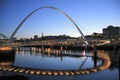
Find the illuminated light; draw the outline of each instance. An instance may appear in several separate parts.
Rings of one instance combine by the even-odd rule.
[[[61,45],[60,50],[63,51],[63,47]]]
[[[1,68],[0,68],[1,71],[3,69]]]
[[[92,72],[97,72],[97,69],[91,69]]]
[[[20,69],[19,73],[20,72],[24,72],[26,70],[24,69]]]
[[[61,71],[59,71],[59,74],[61,75],[65,74]]]
[[[51,50],[52,49],[48,48],[47,49],[48,56],[50,56]]]
[[[5,68],[2,70],[8,70],[10,68]]]
[[[83,70],[84,73],[82,74],[87,74],[87,71],[85,70]]]
[[[111,62],[109,60],[108,63],[108,68],[110,66]]]
[[[81,74],[85,74],[85,71],[80,71]]]
[[[48,75],[52,75],[52,72],[50,71],[48,71]]]
[[[105,69],[105,65],[101,65],[99,68],[100,70],[104,70]]]
[[[79,71],[75,71],[75,75],[76,73],[77,75],[81,73]]]
[[[40,74],[42,72],[40,71],[36,71],[36,74]]]
[[[17,68],[19,69],[15,69],[14,72],[17,72],[21,69]]]
[[[34,74],[35,72],[36,71],[32,70],[31,69],[30,74]]]
[[[102,68],[101,66],[97,69],[102,70],[103,70],[103,66]]]
[[[65,75],[69,75],[69,71],[68,73],[66,70]]]
[[[31,70],[26,70],[25,73],[29,73],[30,71]]]
[[[15,69],[16,68],[9,68],[8,71],[11,71]]]
[[[74,73],[72,72],[69,73],[72,75],[74,75]]]
[[[0,66],[7,66],[13,64],[10,62],[0,62]]]
[[[12,69],[8,69],[8,71],[12,71]]]
[[[12,71],[12,69],[8,69],[8,71]]]
[[[4,47],[0,47],[1,52],[2,51],[7,50],[13,50],[13,47],[7,46],[2,46]]]
[[[54,75],[58,75],[58,71],[57,73],[55,70]]]
[[[42,72],[43,76],[44,75],[48,73],[45,71]]]
[[[55,51],[56,55],[57,57],[59,52],[58,50],[57,50]]]
[[[89,74],[90,73],[87,69],[85,72],[85,73]]]

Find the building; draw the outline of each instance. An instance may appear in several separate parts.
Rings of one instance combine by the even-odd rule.
[[[101,33],[94,33],[90,35],[87,35],[85,36],[87,40],[102,40],[103,38],[103,34]]]
[[[34,40],[38,40],[38,35],[34,35]]]
[[[105,39],[116,40],[120,40],[120,27],[115,27],[111,25],[109,26],[108,27],[103,29],[103,36]]]
[[[43,32],[41,37],[45,37],[44,36]]]
[[[85,36],[87,41],[88,41],[89,44],[94,45],[101,44],[103,41],[103,34],[101,33],[94,33],[90,35],[87,35]]]

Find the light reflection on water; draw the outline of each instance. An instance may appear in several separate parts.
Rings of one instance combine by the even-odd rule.
[[[71,80],[71,77],[74,80],[119,80],[119,55],[117,54],[111,54],[114,52],[108,51],[100,51],[104,54],[106,54],[110,57],[111,63],[110,67],[102,71],[99,71],[95,73],[93,73],[82,75],[74,75],[74,77],[72,76],[53,76],[37,75],[31,75],[27,74],[28,78],[29,76],[29,80]],[[53,56],[52,51],[50,51],[51,53],[44,52],[44,53],[39,49],[35,51],[30,51],[32,52],[28,51],[31,49],[29,48],[23,48],[26,50],[22,50],[16,51],[15,55],[12,51],[11,53],[9,52],[4,53],[0,52],[0,64],[1,68],[2,66],[11,66],[11,65],[13,62],[15,66],[16,65],[21,66],[17,64],[17,60],[18,61],[20,62],[18,63],[22,65],[24,61],[23,58],[27,60],[30,64],[33,63],[38,65],[40,60],[39,59],[41,56],[41,60],[45,60],[51,58],[49,57],[55,58],[55,60],[57,59],[60,63],[65,61],[69,59],[67,58],[70,58],[72,62],[72,57],[69,56],[59,56],[60,50],[53,50],[53,52],[56,51],[57,53],[58,54],[54,55]],[[93,56],[93,52],[92,51],[83,51],[83,54],[81,51],[75,51],[66,50],[62,51],[62,54],[73,54],[82,55],[80,54],[84,55]],[[93,67],[94,58],[88,58],[84,65],[83,64],[82,69],[89,67]],[[74,59],[78,61],[79,64],[80,62],[79,66],[75,67],[76,66],[72,67],[75,69],[76,67],[76,69],[80,68],[81,62],[85,60],[87,58],[85,57],[73,57]],[[97,66],[101,61],[101,59],[97,59]],[[6,74],[12,74],[11,73],[11,72],[9,73],[7,70]],[[22,73],[20,74],[25,76],[26,74]],[[17,74],[13,72],[14,76],[15,75]],[[6,65],[6,63],[9,63],[9,62],[11,63]],[[76,63],[71,63],[71,65],[74,64]],[[18,55],[22,57],[20,57],[16,56]],[[33,61],[33,62],[28,61],[30,60]],[[93,63],[89,65],[88,65],[89,63]],[[46,66],[49,67],[49,65]],[[37,62],[38,59],[38,64]],[[24,65],[26,65],[25,63]],[[2,72],[1,70],[0,72]],[[5,73],[4,71],[3,73]],[[85,52],[85,55],[84,53]],[[3,64],[4,62],[4,65]]]
[[[93,68],[94,66],[94,58],[89,56],[92,56],[92,52],[90,51],[79,51],[63,50],[55,49],[45,48],[42,52],[42,49],[36,48],[38,49],[34,48],[31,49],[27,48],[23,48],[22,50],[18,51],[16,51],[15,60],[13,64],[13,66],[20,67],[30,68],[39,69],[55,70],[78,70],[82,69]],[[97,60],[97,65],[100,65],[102,62],[102,60],[100,59]],[[78,55],[80,56],[75,56]]]

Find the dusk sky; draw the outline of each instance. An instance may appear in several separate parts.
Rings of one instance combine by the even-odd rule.
[[[0,32],[8,37],[9,37],[22,20],[30,13],[36,9],[45,6],[53,6],[60,9],[69,15],[75,22],[79,27],[83,33],[84,34],[86,35],[91,34],[94,32],[102,33],[102,29],[105,28],[110,25],[116,26],[120,26],[120,0],[0,0]],[[81,35],[79,33],[73,24],[63,15],[56,11],[51,9],[42,9],[33,14],[21,27],[15,36],[16,37],[20,38],[21,37],[34,37],[32,36],[37,35],[40,37],[44,32],[44,35],[60,35],[64,34],[77,37]]]

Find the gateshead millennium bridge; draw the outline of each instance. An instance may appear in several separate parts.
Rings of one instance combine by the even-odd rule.
[[[67,18],[77,29],[81,35],[83,39],[84,39],[86,44],[88,44],[87,40],[86,40],[84,35],[80,29],[77,25],[72,19],[72,18],[68,16],[65,12],[55,7],[49,6],[44,6],[46,7],[41,7],[35,10],[26,16],[20,24],[19,24],[10,37],[10,40],[9,38],[8,43],[12,42],[14,36],[17,32],[19,29],[27,19],[31,16],[33,15],[31,14],[33,14],[39,10],[47,8],[57,11],[62,14],[66,17],[67,17]]]
[[[111,63],[109,57],[106,55],[100,54],[99,52],[98,57],[99,58],[102,59],[102,64],[97,66],[98,67],[87,68],[89,69],[83,69],[81,70],[82,65],[85,63],[88,58],[88,57],[92,57],[96,58],[97,58],[97,56],[95,57],[95,55],[93,56],[84,56],[85,57],[87,58],[82,62],[82,63],[80,67],[80,70],[42,70],[40,69],[41,70],[34,69],[36,70],[29,68],[23,68],[14,66],[4,67],[0,67],[0,71],[3,71],[16,72],[24,73],[29,74],[27,73],[32,74],[36,74],[40,75],[38,74],[45,75],[57,75],[55,76],[60,75],[77,75],[84,74],[88,74],[92,72],[96,72],[102,70],[103,70],[109,67]],[[68,16],[65,12],[55,7],[49,6],[44,6],[46,7],[41,7],[33,11],[25,17],[21,23],[19,24],[10,37],[8,41],[7,45],[8,43],[8,45],[1,47],[3,46],[0,46],[0,50],[4,50],[7,49],[9,50],[15,45],[11,46],[9,45],[11,42],[12,44],[13,38],[17,32],[27,19],[31,16],[36,12],[42,9],[46,9],[47,8],[57,11],[65,16],[74,26],[79,32],[82,37],[84,40],[87,46],[88,44],[88,43],[84,35],[80,29],[77,25],[72,19],[72,18]],[[45,50],[44,46],[41,46],[41,47],[42,52],[46,51]],[[79,55],[72,55],[72,56],[73,57],[77,56],[78,57],[82,57]],[[64,56],[71,56],[71,55],[69,54],[64,54]],[[61,51],[63,50],[63,46],[60,46]],[[1,34],[0,35],[1,35],[6,38],[7,38],[5,35]],[[32,48],[34,52],[35,49],[36,48]],[[18,52],[20,48],[18,46]],[[64,46],[65,48],[67,47],[65,46]],[[57,49],[56,52],[58,52]],[[31,50],[31,45],[30,48]],[[49,48],[48,51],[50,50]],[[83,54],[82,56],[83,57]]]

